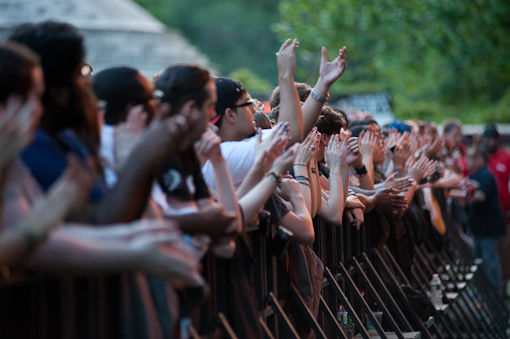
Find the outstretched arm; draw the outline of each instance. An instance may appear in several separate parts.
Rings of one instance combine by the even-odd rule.
[[[296,66],[295,51],[299,47],[299,43],[296,38],[292,41],[288,38],[281,47],[277,54],[276,52],[278,69],[278,80],[280,88],[280,107],[279,122],[284,121],[288,122],[289,136],[290,140],[287,146],[288,147],[292,145],[296,142],[301,142],[303,139],[303,117],[301,109],[301,103],[299,99],[298,93],[294,83],[294,75]]]
[[[339,50],[339,53],[337,58],[330,62],[327,61],[327,51],[325,47],[322,48],[320,71],[320,76],[313,90],[316,94],[311,94],[306,101],[302,108],[303,116],[303,131],[304,135],[308,134],[315,125],[320,114],[321,113],[323,104],[322,99],[327,99],[329,95],[329,91],[334,82],[341,77],[345,70],[346,66],[345,58],[346,54],[346,46]]]

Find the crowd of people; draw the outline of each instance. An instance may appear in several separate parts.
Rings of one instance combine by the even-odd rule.
[[[388,225],[407,218],[417,218],[416,207],[430,219],[430,235],[438,243],[447,243],[448,235],[436,192],[449,199],[457,228],[483,261],[494,288],[504,295],[504,285],[510,277],[510,256],[504,254],[510,247],[502,245],[498,254],[498,241],[505,243],[509,204],[510,155],[501,147],[496,126],[490,126],[467,147],[462,144],[462,125],[453,119],[444,122],[441,136],[435,123],[424,121],[397,121],[382,127],[368,115],[355,109],[343,111],[328,103],[329,90],[346,70],[346,47],[330,62],[325,48],[320,52],[320,75],[314,87],[294,81],[298,40],[286,40],[276,54],[278,84],[270,98],[271,112],[267,115],[239,80],[213,76],[205,67],[188,64],[171,65],[149,79],[134,68],[125,66],[113,67],[92,74],[92,65],[87,64],[83,37],[73,26],[56,22],[20,25],[0,47],[0,160],[1,182],[0,261],[4,270],[64,276],[129,272],[132,276],[131,285],[118,285],[119,290],[132,295],[119,323],[125,338],[181,337],[183,323],[195,306],[190,295],[204,295],[208,285],[201,273],[201,262],[205,255],[214,255],[227,267],[224,287],[232,300],[244,302],[230,323],[258,323],[258,304],[249,283],[253,273],[246,263],[250,253],[247,229],[260,223],[262,210],[272,212],[266,216],[293,240],[293,250],[299,249],[318,259],[309,249],[315,240],[313,218],[320,218],[332,227],[359,227],[370,217],[381,227],[370,231],[371,246],[393,243],[398,261],[404,268],[411,265]],[[236,327],[242,337],[262,337],[260,329]],[[150,302],[159,316],[149,317],[143,310]],[[138,295],[151,296],[140,302]]]

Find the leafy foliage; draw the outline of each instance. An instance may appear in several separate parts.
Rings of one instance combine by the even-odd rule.
[[[270,0],[260,0],[256,2],[249,2],[241,0],[230,0],[214,1],[192,0],[183,1],[173,0],[135,0],[168,26],[181,30],[189,40],[207,54],[221,75],[226,75],[238,69],[248,68],[255,74],[274,85],[277,83],[277,74],[275,53],[280,47],[279,41],[272,29],[273,23],[278,21],[278,3]]]
[[[275,86],[277,78],[274,54],[284,39],[297,37],[300,42],[296,80],[313,84],[317,78],[321,46],[328,47],[329,58],[334,58],[342,46],[348,46],[348,70],[332,90],[338,94],[360,93],[387,90],[392,94],[394,107],[399,118],[419,118],[439,121],[448,116],[456,117],[465,122],[510,122],[510,0],[483,0],[465,1],[443,0],[333,0],[261,0],[254,2],[239,0],[206,1],[200,0],[135,0],[168,26],[179,29],[210,58],[222,75],[228,74],[248,82],[246,86],[251,91],[259,92],[268,86],[263,80]]]
[[[491,120],[503,121],[509,119],[508,104],[510,93],[510,48],[510,2],[503,0],[482,0],[461,2],[450,0],[409,0],[404,2],[395,0],[368,0],[364,1],[344,0],[335,1],[321,0],[284,0],[280,6],[281,21],[276,27],[280,36],[285,37],[290,35],[299,37],[302,63],[318,64],[319,58],[306,58],[307,52],[317,55],[321,45],[338,48],[348,45],[348,58],[349,68],[337,90],[344,92],[360,83],[371,84],[388,89],[393,94],[396,112],[400,118],[414,117],[440,120],[447,114],[468,122],[479,122]],[[311,79],[317,75],[303,72],[301,76]],[[318,69],[312,65],[304,69]]]

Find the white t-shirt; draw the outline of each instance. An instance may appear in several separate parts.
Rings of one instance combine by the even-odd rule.
[[[221,148],[222,154],[225,159],[231,175],[236,190],[241,184],[246,175],[254,163],[255,146],[256,142],[256,136],[251,137],[240,141],[226,141],[221,143]],[[202,168],[202,173],[207,186],[208,186],[216,191],[215,177],[213,168],[209,160],[207,161]],[[267,138],[273,130],[271,129],[262,130],[262,139]]]

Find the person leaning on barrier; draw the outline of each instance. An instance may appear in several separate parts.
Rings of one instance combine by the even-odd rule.
[[[18,264],[22,267],[45,272],[56,272],[62,274],[116,272],[124,269],[144,271],[155,275],[169,277],[192,285],[203,282],[198,273],[198,262],[184,250],[170,244],[181,237],[173,224],[168,222],[146,222],[147,230],[140,229],[140,224],[111,226],[102,228],[91,228],[86,225],[68,224],[58,227],[71,212],[86,203],[92,178],[85,167],[77,157],[70,157],[68,166],[63,174],[44,196],[33,177],[20,160],[12,159],[8,171],[3,173],[7,177],[3,193],[1,247],[1,259],[3,264]],[[8,85],[2,87],[0,98],[4,113],[25,115],[26,123],[24,129],[27,135],[18,137],[32,140],[39,117],[40,97],[43,91],[42,72],[35,55],[19,44],[9,42],[0,46],[0,72],[3,79],[12,78]],[[163,243],[169,243],[168,251],[164,253],[159,251],[158,246]],[[21,108],[12,110],[12,105],[16,105]],[[159,236],[151,235],[155,231],[160,232]],[[180,133],[187,132],[184,128]]]

